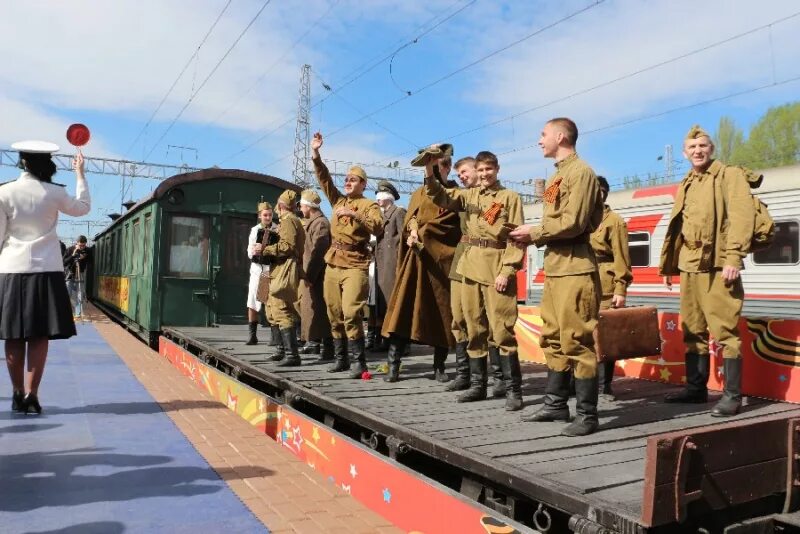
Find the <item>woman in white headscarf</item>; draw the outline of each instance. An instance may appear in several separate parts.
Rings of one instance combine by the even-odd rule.
[[[76,335],[70,300],[66,286],[57,228],[59,212],[74,216],[82,216],[90,212],[90,196],[85,176],[83,156],[79,153],[72,162],[76,177],[76,197],[71,196],[64,186],[50,182],[57,169],[51,155],[59,149],[55,144],[38,141],[27,141],[13,144],[12,148],[20,152],[19,165],[23,171],[18,179],[0,187],[0,338],[5,340],[6,361],[13,388],[12,411],[41,413],[38,394],[51,339],[65,339]],[[27,374],[24,368],[27,356]]]

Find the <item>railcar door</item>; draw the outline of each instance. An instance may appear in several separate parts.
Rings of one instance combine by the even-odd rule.
[[[214,302],[215,322],[219,324],[240,324],[246,322],[246,304],[249,275],[250,261],[246,253],[248,237],[251,229],[257,222],[253,216],[244,216],[237,214],[226,214],[221,216],[220,224],[214,226],[220,229],[219,238],[213,240],[218,247],[213,256],[211,279]]]

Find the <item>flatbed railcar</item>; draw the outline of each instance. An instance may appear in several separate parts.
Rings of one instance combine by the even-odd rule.
[[[257,223],[256,208],[259,201],[264,200],[273,203],[285,189],[300,190],[297,185],[272,176],[242,170],[210,168],[173,176],[163,181],[148,195],[139,201],[94,238],[94,265],[90,289],[91,301],[155,348],[162,326],[210,326],[216,324],[244,324],[249,261],[245,252],[250,229]]]

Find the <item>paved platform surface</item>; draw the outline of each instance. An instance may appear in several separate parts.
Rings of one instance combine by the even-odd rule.
[[[193,386],[156,353],[116,325],[95,316],[96,321],[79,325],[79,337],[52,343],[40,396],[45,411],[41,416],[10,414],[10,386],[6,372],[0,373],[0,531],[12,533],[232,532],[399,533],[398,529],[332,485],[256,429]]]

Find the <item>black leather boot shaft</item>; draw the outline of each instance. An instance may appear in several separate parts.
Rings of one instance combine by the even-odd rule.
[[[592,378],[582,379],[575,378],[576,400],[576,416],[570,425],[564,428],[562,435],[575,437],[576,436],[584,436],[595,432],[598,426],[598,414],[597,410],[598,396],[598,379],[596,376]]]
[[[715,417],[730,417],[736,415],[740,412],[742,399],[741,390],[741,382],[742,358],[723,358],[724,380],[724,389],[722,397],[711,411],[711,415]]]
[[[491,374],[493,378],[492,396],[496,398],[503,398],[506,394],[506,384],[504,378],[502,366],[500,360],[500,352],[498,347],[489,345],[489,361],[491,368]]]
[[[505,407],[506,411],[517,411],[522,409],[522,377],[521,368],[517,352],[512,352],[505,356],[501,355],[500,358],[501,367],[505,384],[506,395],[506,402]]]
[[[457,398],[458,402],[472,402],[486,399],[486,393],[488,381],[487,370],[487,356],[477,358],[469,357],[470,379],[470,385],[468,389]]]
[[[470,384],[470,377],[469,360],[467,352],[467,342],[456,343],[455,349],[456,361],[456,378],[447,386],[446,391],[459,391],[467,389]]]
[[[615,366],[615,361],[611,360],[612,361],[598,362],[598,381],[600,390],[599,390],[601,397],[609,401],[615,400],[615,397],[613,393],[612,384]]]
[[[300,354],[321,354],[321,343],[317,340],[309,340],[311,341],[306,341],[304,345],[298,349]]]
[[[709,377],[709,355],[703,355],[701,356],[695,353],[686,353],[685,358],[686,382],[686,386],[682,392],[667,394],[663,400],[667,403],[706,403],[708,399],[707,388],[707,384]]]
[[[354,379],[358,379],[362,378],[363,373],[368,370],[366,362],[365,347],[365,338],[354,339],[349,341],[351,360],[351,367],[350,378]]]
[[[384,377],[384,381],[389,382],[397,382],[399,379],[399,373],[401,364],[401,360],[407,345],[407,339],[394,335],[393,335],[390,342],[387,358],[388,371],[386,376]]]
[[[333,338],[334,362],[331,366],[328,367],[327,371],[331,373],[336,372],[349,371],[348,344],[348,340],[345,338]]]
[[[280,327],[277,324],[270,324],[270,340],[267,346],[272,346],[276,347],[281,345]]]
[[[296,332],[294,328],[287,328],[281,330],[282,339],[286,356],[278,365],[279,367],[300,366],[301,364],[301,359],[298,352],[298,344],[296,336]]]
[[[284,343],[283,337],[281,334],[281,328],[277,325],[271,325],[271,335],[273,340],[277,339],[277,345],[273,345],[277,347],[276,351],[270,358],[271,361],[278,362],[283,361],[285,356],[287,347]],[[272,345],[272,342],[269,344]]]
[[[334,360],[334,349],[333,338],[329,337],[323,339],[321,343],[321,347],[320,356],[314,363],[322,363],[329,362]]]
[[[448,347],[434,347],[434,354],[433,371],[434,369],[433,379],[443,383],[451,381],[446,372],[445,364],[449,351]]]
[[[569,396],[570,383],[572,371],[555,371],[549,368],[547,378],[547,382],[545,390],[544,405],[535,412],[531,414],[522,416],[522,421],[529,422],[537,422],[568,421],[571,416],[567,404]]]
[[[248,341],[244,344],[249,345],[254,345],[258,344],[257,334],[258,322],[249,322],[248,325],[249,336]]]

